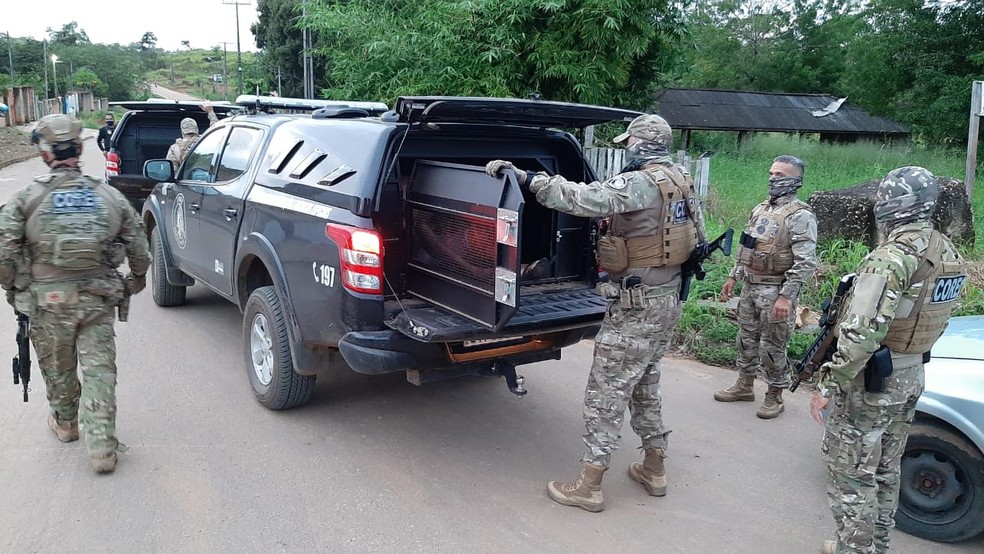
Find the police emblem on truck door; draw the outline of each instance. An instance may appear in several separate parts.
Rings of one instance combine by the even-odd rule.
[[[176,197],[172,209],[173,235],[176,243],[180,249],[185,249],[187,240],[185,212],[185,202],[184,195],[179,193]]]

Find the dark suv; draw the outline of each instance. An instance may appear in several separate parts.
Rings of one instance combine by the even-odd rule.
[[[110,148],[106,156],[105,175],[110,185],[120,190],[134,205],[138,212],[142,209],[143,203],[156,183],[143,177],[143,165],[147,160],[166,157],[169,148],[180,135],[179,122],[189,116],[197,121],[201,130],[209,127],[209,121],[199,102],[160,100],[111,102],[110,106],[120,107],[127,110],[116,124],[110,143]],[[240,108],[229,103],[217,103],[212,106],[216,115],[220,119]]]
[[[594,221],[543,208],[511,175],[489,178],[483,168],[490,159],[510,159],[522,168],[563,175],[576,182],[595,179],[576,138],[557,128],[574,128],[615,120],[628,121],[640,114],[620,109],[533,100],[480,98],[400,97],[394,110],[376,116],[383,104],[329,103],[310,114],[254,114],[229,117],[206,132],[177,171],[166,159],[148,162],[144,175],[159,182],[142,208],[154,255],[151,289],[158,306],[182,305],[187,287],[199,281],[243,310],[244,363],[257,399],[271,409],[289,408],[309,400],[316,374],[341,367],[369,374],[403,371],[414,384],[458,375],[502,374],[513,393],[525,393],[514,367],[560,357],[561,349],[595,333],[608,303],[593,291],[599,276],[594,254]],[[262,112],[271,101],[285,108],[318,107],[309,101],[249,97],[239,101]]]

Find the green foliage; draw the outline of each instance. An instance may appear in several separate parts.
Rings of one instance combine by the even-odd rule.
[[[266,75],[264,89],[276,90],[279,85],[281,96],[303,97],[304,90],[303,49],[302,31],[298,25],[301,5],[295,0],[257,0],[258,20],[251,28],[261,52],[262,63],[271,70]],[[319,70],[314,72],[315,89],[319,90],[328,86],[327,72],[321,70],[327,61],[322,56],[314,61]],[[322,48],[320,33],[313,33],[312,42],[315,48]]]
[[[691,4],[686,18],[694,38],[694,48],[687,53],[687,62],[677,71],[677,82],[683,86],[760,91],[822,93],[845,96],[873,114],[884,116],[909,126],[918,140],[935,145],[962,145],[967,135],[970,81],[984,78],[984,55],[978,38],[984,34],[984,12],[979,1],[965,0],[930,2],[911,0],[803,0],[766,4],[756,0],[708,0]]]
[[[328,86],[322,91],[326,97],[393,100],[400,95],[526,96],[538,92],[544,99],[638,107],[647,106],[649,93],[661,71],[675,60],[674,46],[682,36],[673,5],[666,0],[585,0],[574,3],[556,0],[353,0],[346,2],[321,2],[308,5],[308,16],[301,21],[320,35],[322,43],[319,51],[327,61]]]
[[[774,157],[781,154],[794,154],[806,162],[805,183],[798,196],[805,198],[814,191],[837,189],[880,178],[891,169],[905,165],[924,165],[939,176],[962,175],[964,168],[963,152],[952,150],[927,148],[909,145],[895,146],[860,143],[848,145],[822,143],[810,137],[798,138],[782,135],[756,135],[739,147],[731,137],[723,138],[724,133],[704,133],[693,136],[697,151],[707,149],[719,152],[711,158],[710,196],[707,203],[708,235],[713,238],[729,225],[738,231],[744,227],[751,209],[765,198],[767,191],[767,171]],[[734,336],[726,329],[737,327],[722,304],[715,301],[734,259],[716,256],[704,266],[708,273],[705,281],[693,281],[690,298],[685,305],[677,337],[678,348],[707,363],[730,365],[735,359]],[[821,302],[832,294],[840,277],[855,270],[869,250],[863,243],[839,239],[822,240],[817,248],[821,263],[816,281],[808,283],[801,292],[800,305],[819,313]],[[972,282],[954,315],[984,314],[984,292],[978,279]],[[801,358],[815,336],[815,330],[793,332],[788,348],[789,359]],[[984,259],[984,226],[977,226],[976,249],[969,249],[963,253],[973,259]],[[973,200],[974,213],[984,213],[984,188],[977,186]]]

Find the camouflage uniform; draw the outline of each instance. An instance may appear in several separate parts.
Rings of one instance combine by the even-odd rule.
[[[585,443],[587,448],[582,460],[582,467],[605,469],[618,446],[625,410],[629,407],[632,428],[640,437],[648,458],[658,458],[660,474],[669,431],[662,420],[659,363],[671,343],[673,330],[682,312],[679,294],[681,279],[680,265],[659,265],[655,267],[631,267],[620,273],[612,273],[612,282],[602,284],[600,291],[612,299],[595,340],[594,357],[584,396]],[[628,151],[637,158],[637,167],[602,182],[576,183],[557,176],[527,174],[527,184],[539,203],[549,208],[582,217],[602,217],[651,210],[661,215],[666,207],[660,184],[671,174],[692,191],[693,183],[686,169],[672,163],[668,150],[672,134],[666,122],[657,116],[639,116],[616,141],[632,136],[646,140],[629,145]],[[642,293],[641,303],[619,296],[618,278],[639,276]],[[696,199],[691,199],[689,209],[700,242],[705,240],[703,217]],[[592,511],[601,510],[600,488],[595,502],[570,504]],[[551,492],[551,497],[562,503],[568,503]],[[585,476],[582,469],[582,477],[571,486],[578,486]],[[555,482],[548,487],[556,489],[559,485]]]
[[[810,209],[800,209],[784,220],[785,230],[776,228],[765,231],[774,234],[787,232],[794,257],[793,266],[783,273],[781,283],[769,284],[754,284],[754,279],[741,264],[736,264],[729,275],[743,282],[738,308],[738,321],[740,329],[737,341],[739,352],[736,365],[741,375],[754,377],[761,366],[767,385],[787,389],[790,383],[786,351],[790,334],[795,325],[795,314],[799,293],[808,280],[812,279],[816,271],[817,219]],[[792,306],[788,317],[782,321],[774,321],[769,313],[780,295],[791,300]],[[767,210],[776,210],[797,201],[793,193],[778,198]],[[753,228],[757,223],[753,218],[747,227]]]
[[[770,193],[770,199],[758,205],[753,211],[743,234],[760,242],[768,241],[775,246],[774,251],[782,251],[786,257],[777,271],[746,266],[746,262],[757,254],[754,249],[741,248],[740,254],[748,254],[748,259],[739,256],[728,277],[742,283],[737,316],[739,328],[736,344],[739,353],[735,363],[739,373],[737,383],[731,388],[715,393],[715,399],[721,401],[754,400],[752,384],[760,369],[770,390],[758,415],[763,418],[774,418],[783,410],[781,392],[790,386],[790,375],[787,357],[787,344],[795,324],[797,303],[801,289],[816,271],[817,220],[809,206],[795,198],[803,176],[785,180],[794,182]],[[790,301],[788,317],[777,320],[772,316],[773,308],[781,295]],[[793,157],[783,156],[775,160],[793,159],[802,164]],[[771,178],[770,190],[777,179]]]
[[[0,210],[0,286],[14,293],[15,309],[31,318],[31,337],[45,383],[50,409],[49,423],[63,441],[78,439],[77,422],[80,417],[87,450],[93,459],[113,456],[113,467],[118,443],[115,430],[117,374],[113,322],[115,308],[123,302],[125,287],[146,274],[150,261],[144,226],[125,196],[99,179],[82,174],[74,162],[56,163],[49,174],[35,178],[33,182],[16,193]],[[44,129],[39,140],[45,152],[76,141],[82,124],[66,115],[44,117],[37,127]],[[126,256],[133,277],[127,283],[116,270]],[[81,384],[76,371],[79,365],[82,373]]]
[[[198,124],[193,118],[184,118],[180,123],[182,137],[175,140],[175,143],[170,146],[167,154],[166,159],[172,162],[176,171],[192,148],[200,138]],[[208,111],[209,126],[213,125],[219,120],[213,111]]]
[[[822,366],[818,395],[833,399],[833,408],[827,419],[821,454],[828,468],[828,497],[837,529],[837,541],[824,544],[825,552],[886,553],[899,497],[900,463],[917,402],[925,386],[922,355],[941,334],[959,291],[959,285],[947,299],[932,294],[938,277],[920,278],[918,272],[928,249],[935,249],[945,270],[954,276],[966,270],[958,253],[946,237],[934,232],[930,218],[937,195],[936,178],[923,168],[907,167],[891,171],[881,184],[875,209],[876,219],[887,228],[887,239],[863,260],[837,326],[837,349],[832,359]],[[944,303],[936,324],[919,328],[930,333],[923,345],[899,352],[890,330],[905,319],[933,309],[937,303]],[[864,383],[864,366],[875,351],[882,345],[891,345],[893,372],[884,382],[884,392],[867,392]],[[931,294],[923,305],[921,294]]]

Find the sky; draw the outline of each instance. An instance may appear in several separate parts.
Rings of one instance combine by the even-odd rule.
[[[236,7],[222,2],[239,2],[240,41],[243,52],[257,50],[250,26],[257,21],[256,0],[44,0],[42,10],[24,10],[17,18],[11,17],[0,18],[0,33],[9,32],[12,37],[32,37],[39,40],[48,38],[47,27],[59,31],[65,24],[75,21],[94,43],[126,45],[140,40],[145,32],[153,32],[157,37],[157,47],[171,51],[181,49],[181,41],[188,40],[192,48],[207,49],[225,42],[229,51],[236,51]]]

